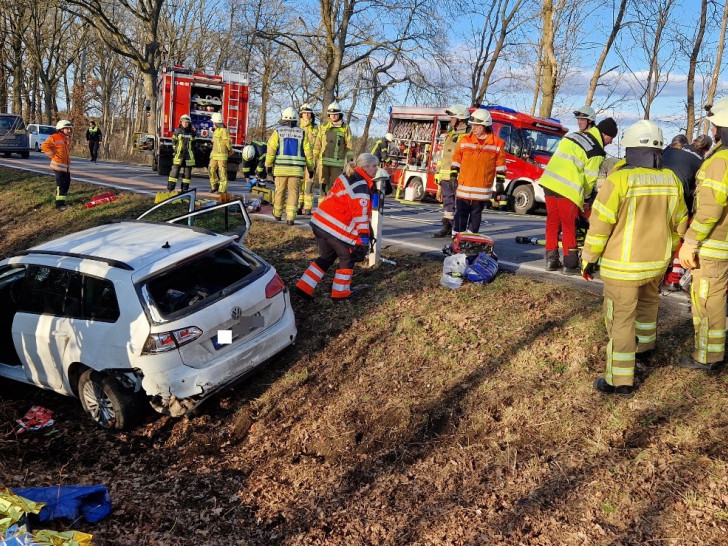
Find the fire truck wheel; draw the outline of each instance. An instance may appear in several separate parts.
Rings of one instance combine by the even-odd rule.
[[[512,198],[512,207],[516,214],[526,214],[532,211],[535,205],[535,200],[533,188],[528,183],[523,185],[519,186],[513,191]]]
[[[157,157],[158,156],[154,155],[152,157],[152,170],[155,172],[157,172],[158,168],[158,164]]]
[[[409,185],[407,185],[414,189],[414,201],[422,201],[425,196],[425,187],[423,182],[421,178],[417,177],[410,180]]]

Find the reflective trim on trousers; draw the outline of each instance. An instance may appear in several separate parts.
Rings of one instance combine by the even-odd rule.
[[[345,298],[351,295],[350,285],[353,274],[353,269],[337,269],[333,280],[331,296],[333,298]]]
[[[313,295],[314,289],[326,273],[313,261],[295,286],[309,295]]]

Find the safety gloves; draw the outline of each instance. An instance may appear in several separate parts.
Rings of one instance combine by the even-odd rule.
[[[684,241],[678,254],[678,258],[680,263],[683,268],[690,269],[695,269],[697,265],[695,254],[697,247],[698,246]]]
[[[596,263],[586,262],[588,261],[583,260],[582,263],[581,273],[583,278],[587,281],[593,280]]]

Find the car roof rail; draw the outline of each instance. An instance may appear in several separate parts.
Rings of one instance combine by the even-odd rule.
[[[109,258],[61,251],[45,250],[38,250],[29,249],[14,254],[19,256],[34,255],[42,255],[59,256],[72,258],[85,259],[103,262],[113,267],[124,269],[130,271],[134,271],[134,268],[130,265],[121,261]]]

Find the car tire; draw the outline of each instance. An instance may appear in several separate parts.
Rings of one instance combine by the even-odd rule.
[[[11,157],[11,152],[3,152],[4,157],[7,158]]]
[[[28,159],[30,155],[30,152],[28,151],[23,151],[25,152],[21,152],[21,158],[26,159]]]
[[[414,177],[416,178],[411,179],[408,185],[414,188],[414,201],[418,202],[423,200],[425,196],[426,192],[425,191],[425,187],[422,179],[418,177]]]
[[[34,148],[36,152],[40,152],[40,147],[38,143],[36,142],[34,146]]]
[[[523,215],[532,211],[535,206],[535,200],[534,191],[530,184],[524,184],[517,187],[513,192],[511,201],[513,210],[517,214]]]
[[[80,376],[78,384],[78,392],[83,408],[97,424],[103,428],[117,430],[128,430],[134,427],[141,419],[144,413],[145,403],[140,396],[124,386],[115,378],[92,369],[88,369]]]

